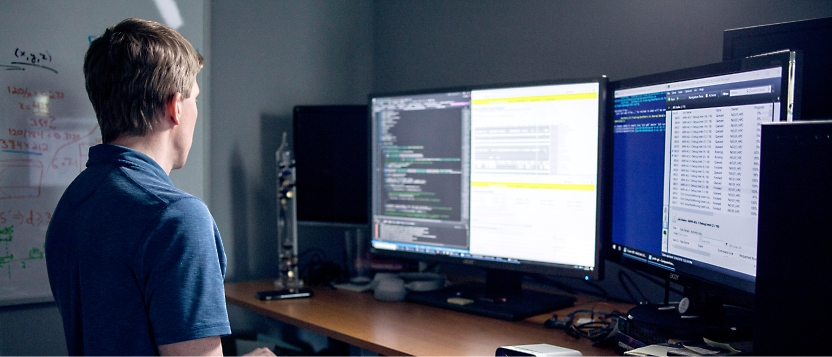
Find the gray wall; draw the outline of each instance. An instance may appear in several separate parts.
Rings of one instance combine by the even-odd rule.
[[[281,134],[286,131],[291,144],[292,108],[297,105],[338,104],[364,104],[371,89],[372,69],[372,3],[368,1],[336,0],[296,1],[232,1],[214,0],[211,11],[212,75],[211,172],[210,208],[222,233],[229,262],[227,280],[234,281],[277,276],[275,152],[281,142]]]
[[[605,75],[612,80],[721,61],[723,30],[727,29],[812,18],[832,16],[831,2],[816,0],[714,0],[706,1],[672,0],[585,1],[569,0],[438,0],[375,1],[373,91],[387,91],[459,85]]]

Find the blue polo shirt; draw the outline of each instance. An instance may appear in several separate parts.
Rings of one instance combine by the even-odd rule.
[[[196,197],[175,188],[164,170],[149,157],[135,150],[110,144],[102,144],[90,148],[87,167],[66,189],[55,210],[47,232],[45,245],[47,269],[51,288],[62,316],[69,355],[156,355],[160,345],[231,333],[225,304],[223,283],[226,259],[218,229],[205,204]]]

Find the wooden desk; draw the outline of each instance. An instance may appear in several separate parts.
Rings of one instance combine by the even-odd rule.
[[[561,330],[546,329],[541,324],[552,315],[546,314],[515,322],[504,321],[407,302],[383,302],[375,300],[371,293],[360,293],[322,288],[314,289],[314,296],[310,298],[275,301],[260,301],[254,297],[257,291],[274,289],[271,280],[225,284],[227,301],[268,317],[297,326],[352,345],[384,355],[449,356],[493,356],[498,346],[544,343],[580,350],[584,355],[614,355],[613,349],[593,347],[588,339],[576,340]],[[558,311],[558,316],[565,316],[571,311],[581,308],[587,309],[595,306],[599,299],[580,297],[575,307]],[[631,306],[615,303],[614,307],[624,312]]]

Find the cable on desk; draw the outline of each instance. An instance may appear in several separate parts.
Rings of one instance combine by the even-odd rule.
[[[622,313],[620,312],[611,305],[604,303],[595,304],[592,309],[587,309],[577,310],[567,315],[564,320],[559,320],[557,315],[553,315],[551,319],[547,320],[544,324],[545,327],[563,329],[566,334],[575,338],[575,339],[586,338],[592,341],[594,346],[603,346],[607,345],[613,341],[618,329],[618,319],[622,317]],[[597,309],[598,305],[607,305],[612,307],[611,311],[603,311]]]

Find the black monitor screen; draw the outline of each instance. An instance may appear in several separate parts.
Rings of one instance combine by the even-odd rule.
[[[788,116],[789,69],[789,54],[781,54],[774,58],[727,62],[611,83],[614,121],[614,148],[612,202],[611,255],[613,260],[672,279],[687,279],[721,286],[753,295],[757,261],[757,223],[759,204],[761,141],[761,123],[785,120]]]
[[[734,29],[724,30],[723,60],[732,60],[786,49],[803,52],[802,66],[798,69],[802,72],[803,83],[799,100],[801,121],[803,120],[832,119],[832,107],[828,103],[832,95],[832,88],[829,84],[832,79],[832,66],[828,65],[832,52],[832,18],[813,19]]]
[[[366,105],[305,105],[294,107],[293,130],[293,143],[296,173],[297,207],[297,221],[351,224],[368,224],[368,157],[369,145],[367,125],[368,110]]]

